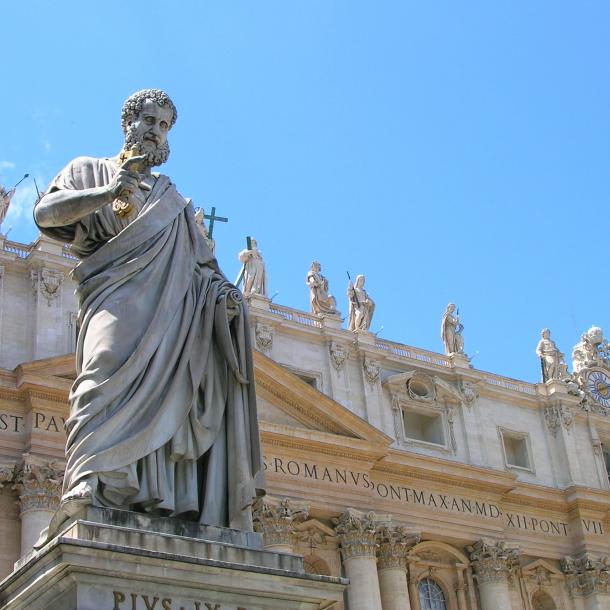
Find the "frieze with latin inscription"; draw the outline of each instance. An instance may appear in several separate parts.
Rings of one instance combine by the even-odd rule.
[[[114,605],[111,610],[257,610],[254,608],[246,608],[242,606],[228,605],[215,602],[210,602],[195,600],[188,602],[158,595],[136,593],[117,590],[112,592]]]
[[[289,459],[278,457],[264,457],[265,470],[272,473],[308,480],[320,481],[335,485],[348,486],[368,490],[381,499],[449,512],[502,521],[504,527],[543,535],[568,537],[570,533],[570,523],[559,520],[536,517],[518,512],[503,511],[497,504],[484,500],[446,494],[421,488],[409,487],[398,484],[376,480],[368,473],[342,468],[327,466],[308,461]],[[604,536],[605,532],[602,522],[582,518],[582,524],[587,534]]]
[[[64,426],[65,424],[65,418],[55,414],[51,414],[40,411],[34,411],[32,414],[32,426],[34,430],[42,430],[47,432],[60,433],[65,436]],[[0,437],[3,432],[10,434],[21,434],[25,432],[25,416],[9,412],[0,412]]]

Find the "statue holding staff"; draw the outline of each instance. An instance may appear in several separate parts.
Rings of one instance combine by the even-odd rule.
[[[355,285],[350,279],[347,292],[349,303],[348,330],[355,331],[368,331],[370,327],[375,309],[375,304],[364,288],[365,280],[365,275],[357,275]]]
[[[464,328],[460,321],[459,312],[456,312],[456,305],[449,302],[443,316],[441,327],[441,338],[443,342],[446,355],[450,355],[455,353],[464,354],[464,340],[462,334]]]

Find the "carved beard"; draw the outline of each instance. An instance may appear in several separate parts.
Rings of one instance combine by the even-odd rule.
[[[167,141],[160,147],[155,148],[155,150],[148,153],[147,156],[146,164],[151,167],[159,166],[168,160],[170,152],[169,145]],[[140,146],[142,143],[142,138],[137,138],[134,126],[128,126],[125,135],[124,149],[129,150],[136,145]]]

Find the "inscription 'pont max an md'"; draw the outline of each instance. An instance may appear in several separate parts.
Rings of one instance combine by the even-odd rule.
[[[370,474],[343,468],[324,466],[316,463],[278,457],[264,457],[265,470],[269,472],[304,479],[311,479],[341,486],[345,485],[368,490],[378,497],[382,499],[472,516],[478,518],[501,519],[505,527],[545,535],[567,537],[569,533],[569,524],[563,521],[504,511],[496,504],[484,500],[451,495],[421,488],[407,487],[394,482],[385,482],[373,479]],[[588,534],[597,535],[605,535],[602,522],[583,519],[581,523]]]

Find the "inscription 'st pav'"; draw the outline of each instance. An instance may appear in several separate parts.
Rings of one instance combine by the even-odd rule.
[[[67,421],[67,463],[61,508],[50,526],[51,531],[84,503],[192,519],[209,524],[252,531],[251,503],[264,487],[247,316],[240,292],[226,279],[196,225],[192,206],[180,195],[168,177],[150,172],[152,167],[162,164],[169,156],[167,136],[177,117],[175,106],[164,91],[150,89],[135,93],[124,104],[121,121],[126,140],[119,156],[112,158],[77,157],[56,176],[35,208],[35,220],[44,234],[71,245],[71,252],[81,259],[74,271],[80,308],[76,356],[77,376],[70,394],[70,415]]]

